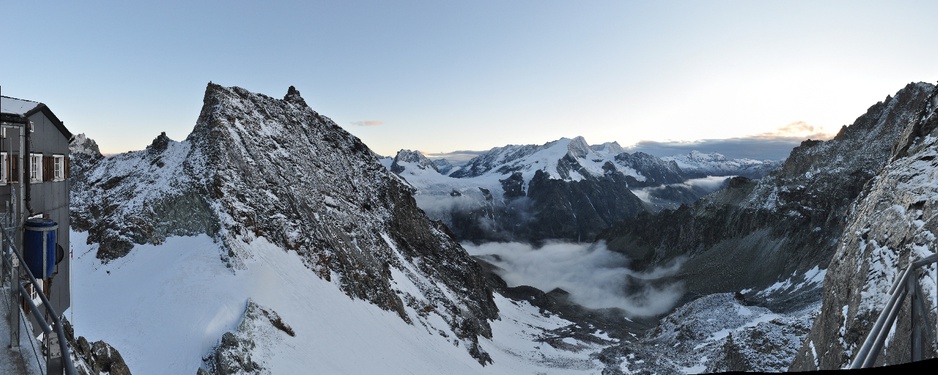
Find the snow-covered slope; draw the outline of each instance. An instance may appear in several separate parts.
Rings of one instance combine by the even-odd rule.
[[[408,185],[381,165],[366,145],[308,107],[293,87],[282,100],[236,88],[208,84],[203,108],[192,134],[180,143],[160,134],[147,149],[100,159],[89,166],[80,190],[73,191],[73,214],[77,229],[87,230],[97,258],[114,263],[141,244],[161,244],[174,236],[208,235],[218,243],[213,257],[222,258],[234,272],[248,272],[261,242],[297,253],[291,260],[350,296],[396,314],[405,323],[446,328],[461,347],[483,364],[490,360],[477,339],[491,336],[489,321],[497,317],[497,309],[479,267],[440,224],[429,221],[415,203]],[[315,295],[298,295],[294,297],[315,300]],[[212,270],[206,274],[214,278],[219,270]]]
[[[602,364],[592,356],[603,347],[592,342],[557,335],[554,330],[574,324],[542,313],[527,303],[495,296],[500,318],[491,322],[492,338],[479,338],[480,350],[489,354],[493,362],[484,367],[466,353],[465,343],[449,325],[428,308],[406,310],[411,325],[395,313],[362,300],[351,299],[336,286],[305,266],[300,253],[282,248],[259,237],[243,248],[252,255],[244,259],[243,268],[235,272],[218,256],[223,246],[206,235],[168,238],[159,245],[136,245],[126,256],[104,263],[95,256],[98,244],[84,245],[87,232],[74,232],[73,292],[75,302],[66,315],[73,319],[76,333],[92,340],[104,339],[118,347],[134,374],[194,374],[200,367],[211,368],[202,359],[214,359],[221,350],[221,357],[233,358],[224,369],[255,373],[284,374],[363,374],[367,373],[462,374],[586,374],[599,372]],[[419,293],[419,287],[395,270],[391,286],[403,295]],[[554,348],[547,340],[565,342],[568,346]]]

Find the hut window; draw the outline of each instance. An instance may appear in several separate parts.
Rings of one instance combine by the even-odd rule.
[[[42,182],[42,169],[43,165],[42,160],[42,154],[30,154],[30,182],[33,183]]]
[[[8,181],[8,173],[9,157],[6,152],[0,152],[0,185],[5,185]]]
[[[65,178],[65,159],[64,155],[53,155],[53,181],[63,181]]]

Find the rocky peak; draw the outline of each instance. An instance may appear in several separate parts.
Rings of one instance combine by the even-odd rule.
[[[615,142],[608,142],[598,145],[593,145],[589,147],[594,151],[600,152],[612,155],[617,155],[626,152],[625,149],[621,147],[620,143],[613,141]]]
[[[290,86],[287,93],[284,97],[284,100],[298,104],[304,107],[308,107],[308,106],[298,90],[294,86]]]
[[[569,140],[568,146],[567,144],[568,155],[574,158],[580,159],[585,158],[592,152],[592,150],[589,145],[586,141],[581,135]]]
[[[94,140],[88,137],[83,133],[81,133],[73,136],[69,143],[70,153],[72,157],[79,155],[95,160],[103,158],[98,145]]]
[[[148,151],[152,153],[160,153],[166,150],[171,140],[166,134],[165,132],[161,132],[161,134],[155,138],[151,144],[147,148]]]
[[[422,170],[432,169],[433,170],[439,172],[434,162],[427,158],[419,151],[405,150],[400,150],[391,165],[390,170],[395,173],[402,173],[408,166],[412,165]]]

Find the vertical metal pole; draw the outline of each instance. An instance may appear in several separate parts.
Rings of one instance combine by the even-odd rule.
[[[23,193],[24,186],[23,169],[23,158],[22,154],[25,147],[25,131],[28,131],[27,126],[25,125],[19,127],[18,131],[19,141],[17,153],[21,155],[17,159],[19,177],[17,175],[18,187],[15,213],[14,220],[14,238],[10,239],[13,245],[10,249],[11,253],[19,251],[22,247],[23,232],[25,220],[23,209],[25,205],[25,197]],[[13,314],[16,320],[16,324],[10,328],[15,335],[13,345],[18,345],[20,336],[20,319],[19,321],[20,297],[19,288],[11,288],[12,292],[14,305],[11,306],[11,311],[14,307],[17,314]],[[19,285],[19,258],[15,254],[11,254],[12,274],[11,285]],[[11,195],[12,190],[15,186],[11,184]]]
[[[20,341],[20,319],[19,321],[20,298],[18,285],[19,281],[19,259],[11,252],[16,251],[15,248],[9,248],[11,259],[11,278],[10,283],[11,295],[9,319],[10,323],[10,344],[11,348],[17,348]]]
[[[46,294],[48,298],[49,294],[45,290],[46,285],[45,280],[47,276],[47,248],[48,244],[47,237],[48,231],[41,231],[42,239],[42,250],[41,248],[42,255],[41,276],[39,276],[39,280],[42,281],[42,287],[41,292]],[[25,247],[25,240],[24,245]]]
[[[48,355],[46,356],[47,361],[46,366],[48,375],[59,375],[63,374],[62,351],[60,345],[58,335],[50,333],[44,336]]]
[[[922,327],[920,323],[921,318],[916,304],[923,303],[914,292],[917,282],[918,282],[917,277],[909,277],[907,281],[906,289],[913,291],[909,296],[910,298],[911,322],[911,347],[911,361],[914,362],[922,359]]]

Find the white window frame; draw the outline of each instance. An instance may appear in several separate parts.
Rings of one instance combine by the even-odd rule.
[[[65,155],[53,155],[53,177],[52,181],[65,181]]]
[[[0,185],[7,185],[9,178],[7,175],[7,171],[9,166],[9,156],[7,152],[0,152]]]
[[[30,183],[41,183],[43,179],[42,171],[43,167],[42,154],[30,153]]]

